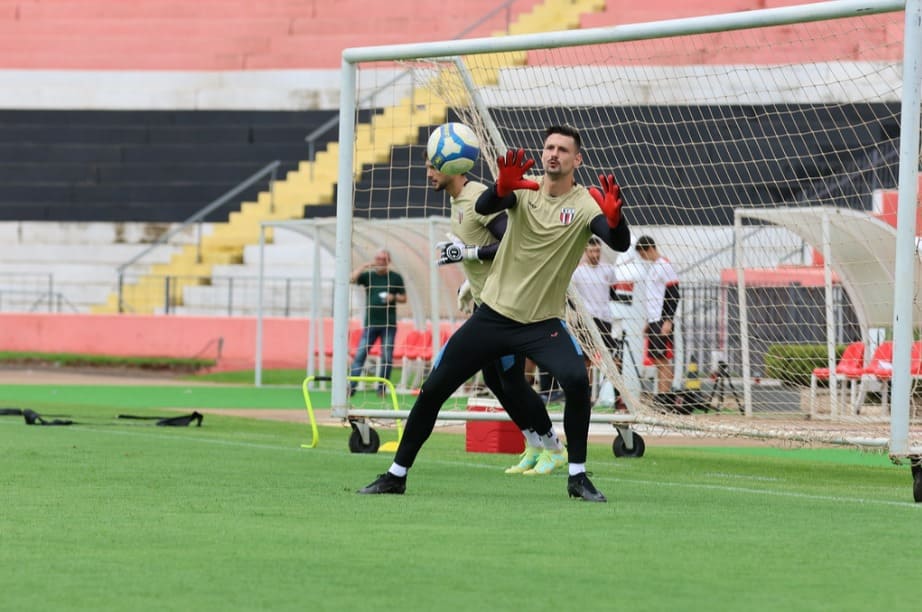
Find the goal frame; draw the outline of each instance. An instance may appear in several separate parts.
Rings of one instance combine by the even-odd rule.
[[[339,142],[352,144],[356,138],[357,72],[359,63],[436,58],[635,41],[671,36],[682,36],[811,22],[894,12],[905,12],[901,106],[898,218],[895,278],[912,279],[916,256],[914,229],[918,186],[920,83],[922,76],[922,0],[834,0],[827,2],[680,19],[579,30],[425,43],[350,48],[343,50],[341,70],[341,98],[339,120]],[[333,415],[344,416],[350,414],[347,392],[348,314],[354,187],[354,146],[340,146],[338,154],[338,191],[336,203],[336,271],[334,283],[334,325],[333,330],[332,403]],[[909,425],[911,380],[908,374],[913,333],[913,297],[916,289],[912,281],[895,283],[893,300],[894,360],[890,442],[891,458],[922,456],[922,448],[909,448]],[[440,418],[454,418],[443,413]],[[470,416],[458,415],[462,420]]]

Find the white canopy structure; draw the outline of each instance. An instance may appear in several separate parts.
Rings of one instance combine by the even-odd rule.
[[[736,209],[735,214],[736,243],[738,252],[737,262],[743,261],[742,252],[744,248],[742,220],[746,218],[768,222],[786,228],[822,254],[825,277],[826,322],[829,370],[835,372],[835,338],[833,330],[833,310],[832,277],[833,270],[852,301],[865,346],[869,346],[869,330],[876,328],[892,328],[894,319],[894,290],[896,283],[896,247],[897,233],[894,227],[865,212],[835,207],[805,207],[801,208],[758,208]],[[749,394],[749,352],[747,326],[746,291],[739,291],[742,355],[744,374],[744,391]],[[920,287],[922,269],[917,255],[914,259],[914,287]],[[919,321],[922,310],[919,301],[913,301],[913,321]],[[742,267],[738,262],[737,269],[738,282],[742,287],[744,275]]]
[[[737,220],[745,218],[762,220],[781,226],[797,235],[823,255],[824,266],[838,275],[853,304],[864,336],[871,327],[892,327],[896,252],[896,228],[865,212],[835,207],[804,207],[800,208],[762,208],[736,209],[735,214]],[[915,285],[920,287],[920,267],[916,259]],[[918,321],[922,310],[917,302],[913,318]],[[736,237],[738,246],[742,247],[742,236],[738,230]],[[830,274],[827,274],[827,291],[831,290]]]

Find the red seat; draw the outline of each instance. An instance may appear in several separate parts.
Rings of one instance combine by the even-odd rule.
[[[869,374],[871,376],[881,383],[881,400],[886,412],[888,397],[889,385],[893,375],[892,350],[892,343],[884,343],[890,345],[878,361],[877,364]],[[922,378],[922,341],[914,341],[911,348],[910,363],[910,376],[915,379]]]
[[[415,327],[413,321],[399,321],[397,327],[394,344],[393,359],[395,363],[399,360],[402,361],[407,349],[409,336],[415,331]]]
[[[831,379],[829,367],[816,368],[812,371],[810,387],[810,416],[816,416],[816,394],[819,381],[829,381],[831,385],[836,385],[837,391],[839,378],[843,378],[847,381],[851,381],[851,403],[855,402],[856,384],[861,378],[864,371],[864,356],[865,346],[863,342],[855,341],[846,346],[835,368],[836,379]]]
[[[406,340],[406,346],[402,363],[402,369],[400,385],[402,389],[408,389],[411,383],[421,382],[427,364],[432,360],[432,335],[430,330],[422,331],[413,328],[408,334]]]
[[[893,345],[893,341],[885,341],[879,345],[867,366],[862,371],[862,375],[872,376],[879,378],[890,378],[892,375]]]
[[[361,339],[363,331],[362,327],[354,327],[349,330],[348,346],[350,359],[354,357]]]
[[[433,354],[432,343],[433,339],[431,330],[429,329],[421,333],[417,340],[417,344],[411,349],[416,360],[428,362],[432,360]]]
[[[853,403],[853,408],[855,413],[859,412],[867,393],[866,387],[869,382],[875,381],[882,384],[881,396],[884,412],[888,410],[887,401],[889,382],[892,377],[893,363],[893,341],[883,341],[876,349],[869,362],[862,370],[860,375],[857,379],[860,383],[860,389]],[[856,380],[856,376],[850,375],[849,380]]]
[[[836,375],[846,377],[846,376],[859,377],[864,369],[864,343],[860,341],[855,341],[846,346],[835,368]],[[830,376],[830,372],[829,368],[814,368],[812,375],[819,380],[827,380]]]

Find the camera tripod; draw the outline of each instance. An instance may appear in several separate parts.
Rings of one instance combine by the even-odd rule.
[[[729,367],[727,363],[719,360],[713,388],[708,399],[708,404],[714,410],[718,412],[723,404],[725,394],[728,388],[732,396],[740,413],[745,412],[737,391],[730,376]],[[716,408],[713,402],[715,396],[717,399]]]

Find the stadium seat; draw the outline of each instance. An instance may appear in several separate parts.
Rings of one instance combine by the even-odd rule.
[[[889,414],[889,397],[890,385],[893,375],[892,350],[892,343],[884,343],[889,344],[889,348],[873,366],[869,365],[866,371],[867,375],[879,383],[882,409],[882,414]],[[914,380],[922,377],[922,341],[914,341],[911,348],[910,365],[910,375]]]
[[[875,350],[869,362],[859,373],[847,375],[849,381],[857,381],[858,391],[852,406],[852,413],[859,414],[865,402],[869,385],[876,382],[881,383],[882,401],[886,402],[886,393],[889,387],[889,380],[892,376],[893,348],[893,341],[883,341]]]
[[[835,368],[835,376],[830,376],[830,368],[816,368],[812,371],[810,387],[810,416],[816,416],[816,398],[819,381],[828,381],[830,386],[836,386],[837,392],[839,381],[850,382],[849,387],[851,391],[849,405],[853,405],[856,397],[858,381],[864,368],[864,356],[865,346],[863,342],[855,341],[846,346]]]
[[[432,359],[432,330],[428,328],[424,331],[414,330],[408,336],[400,384],[401,388],[408,389],[412,386],[417,386],[422,383]]]

